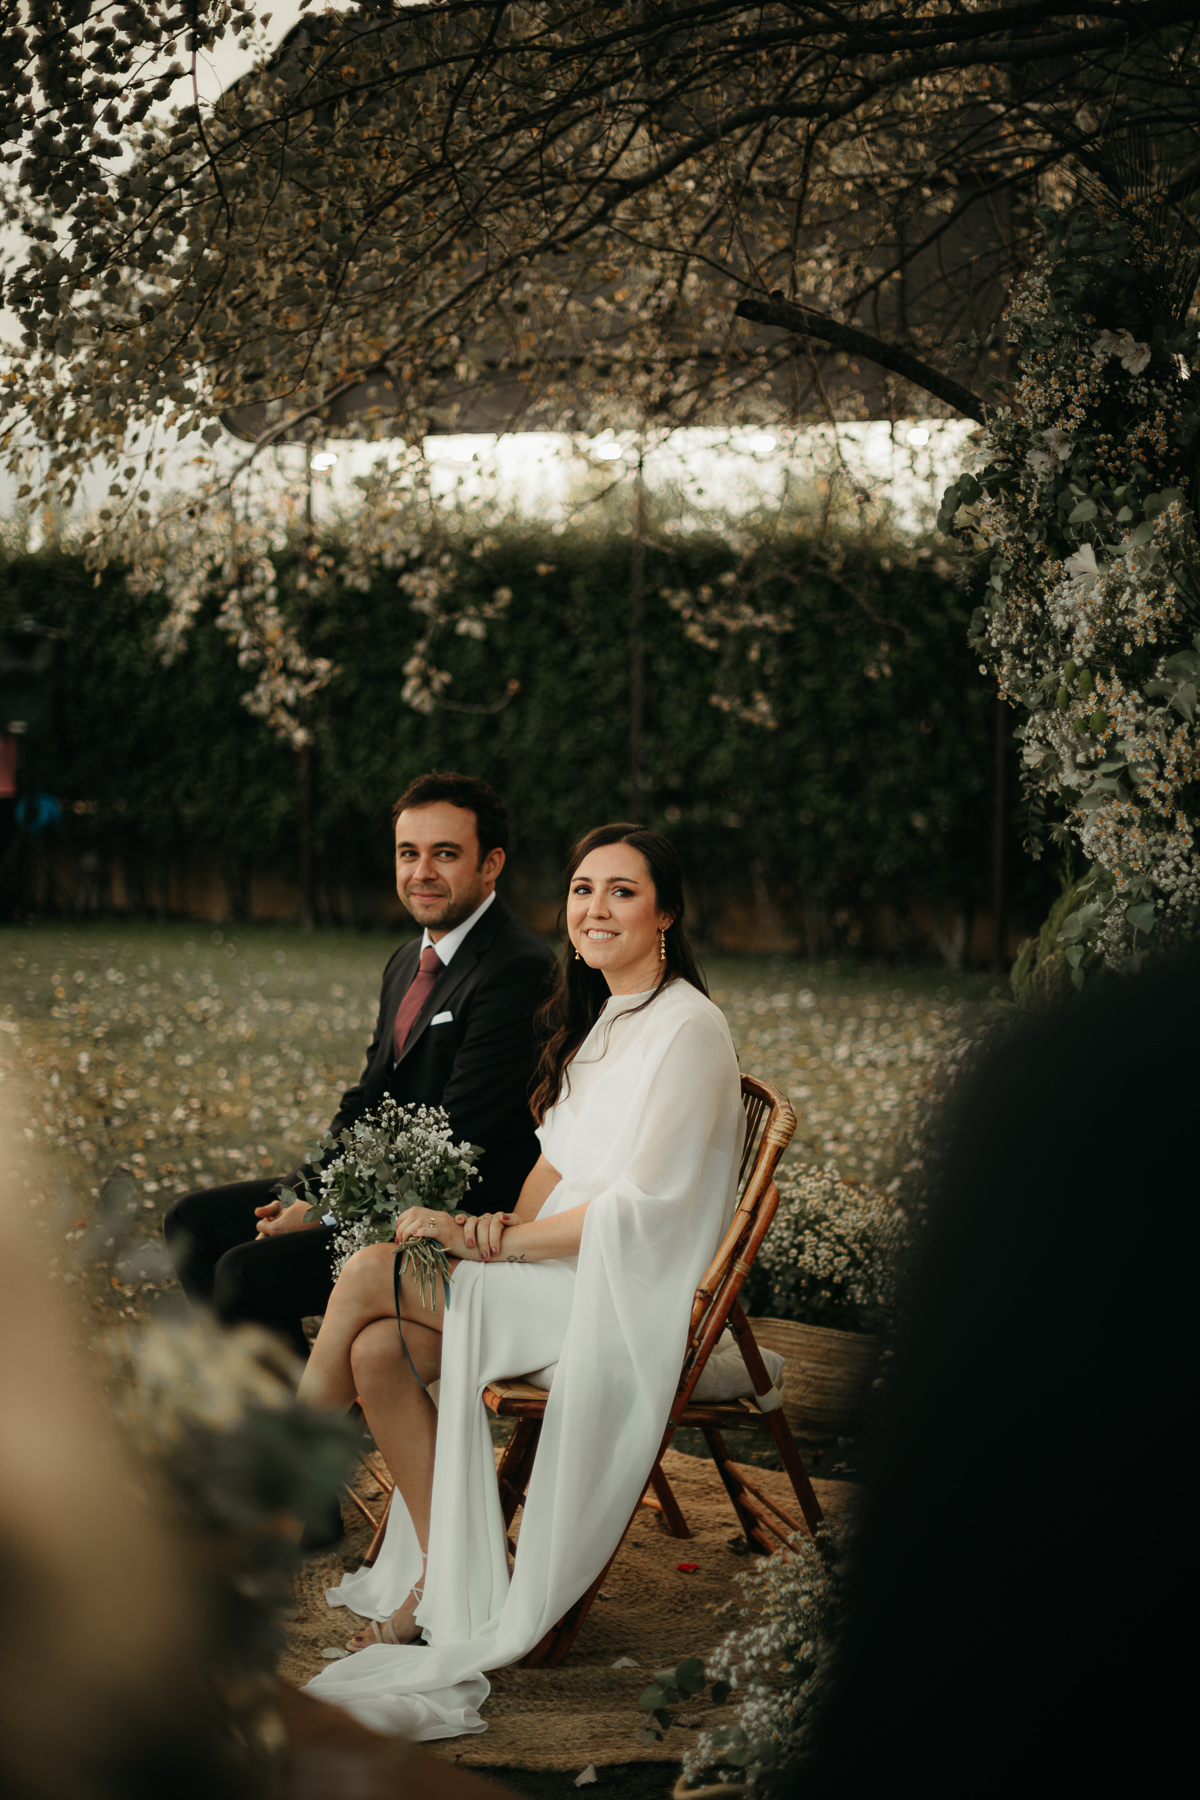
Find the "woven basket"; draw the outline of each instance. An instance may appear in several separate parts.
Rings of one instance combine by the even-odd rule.
[[[881,1347],[875,1336],[817,1327],[780,1319],[754,1318],[749,1321],[760,1346],[784,1355],[785,1414],[795,1435],[822,1442],[850,1432],[857,1420],[873,1379]]]

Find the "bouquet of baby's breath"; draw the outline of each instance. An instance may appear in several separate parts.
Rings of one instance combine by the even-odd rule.
[[[305,1196],[311,1203],[305,1222],[313,1223],[331,1214],[337,1227],[332,1247],[334,1279],[352,1254],[363,1246],[393,1241],[397,1216],[411,1205],[454,1213],[471,1183],[479,1178],[475,1163],[483,1153],[480,1147],[453,1139],[447,1114],[440,1106],[400,1105],[390,1096],[335,1137],[325,1132],[311,1161],[320,1168],[317,1180],[306,1185]],[[427,1303],[435,1304],[439,1277],[445,1292],[449,1273],[447,1254],[438,1243],[416,1238],[399,1247],[400,1267],[415,1272]]]

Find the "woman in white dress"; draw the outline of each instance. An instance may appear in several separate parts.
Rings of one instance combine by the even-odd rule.
[[[682,1364],[694,1291],[732,1217],[744,1124],[735,1051],[723,1015],[710,999],[683,928],[683,877],[669,840],[635,825],[611,825],[589,833],[573,850],[567,866],[567,941],[545,1017],[548,1035],[533,1101],[542,1152],[512,1213],[469,1218],[409,1209],[398,1220],[397,1239],[435,1237],[455,1260],[449,1306],[424,1304],[416,1282],[404,1274],[399,1297],[404,1356],[396,1321],[391,1247],[358,1251],[338,1279],[299,1392],[313,1406],[346,1409],[358,1395],[398,1488],[379,1559],[328,1594],[373,1623],[350,1644],[360,1652],[322,1672],[309,1687],[374,1726],[424,1739],[486,1729],[477,1712],[489,1689],[483,1671],[520,1659],[586,1590],[616,1546],[653,1466]],[[510,1578],[483,1387],[489,1380],[531,1375],[551,1390]],[[425,1386],[441,1380],[436,1411]]]

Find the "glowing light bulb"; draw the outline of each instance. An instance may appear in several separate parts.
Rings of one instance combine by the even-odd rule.
[[[776,438],[767,432],[753,435],[748,441],[750,450],[758,454],[768,454],[776,448],[777,442]]]
[[[310,467],[315,471],[325,471],[331,469],[336,463],[338,458],[335,452],[323,451],[313,455],[310,461]]]
[[[610,461],[618,459],[623,455],[623,448],[619,443],[607,442],[595,446],[594,455],[600,460]]]
[[[917,448],[924,445],[930,440],[930,433],[927,429],[918,427],[910,430],[907,434],[907,442]]]

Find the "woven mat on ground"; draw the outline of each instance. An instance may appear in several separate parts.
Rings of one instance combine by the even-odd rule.
[[[688,1541],[667,1536],[655,1512],[642,1508],[565,1664],[558,1670],[505,1669],[489,1675],[493,1691],[483,1710],[488,1732],[431,1745],[430,1750],[462,1765],[567,1770],[623,1762],[679,1759],[693,1732],[672,1730],[664,1744],[643,1748],[638,1697],[652,1670],[710,1650],[737,1619],[735,1576],[749,1563],[738,1523],[714,1466],[706,1459],[669,1451],[663,1465],[694,1536]],[[307,1558],[297,1582],[297,1608],[280,1674],[298,1686],[327,1664],[321,1650],[342,1647],[357,1621],[345,1608],[329,1609],[323,1595],[345,1568],[357,1568],[370,1535],[346,1503],[347,1536],[333,1553]],[[815,1481],[814,1488],[830,1524],[844,1520],[858,1490],[847,1482]],[[786,1475],[756,1468],[748,1473],[772,1499],[794,1513],[797,1509]],[[683,1561],[700,1565],[692,1575],[678,1571]],[[365,1476],[359,1488],[369,1498],[373,1483]],[[636,1667],[612,1667],[621,1658],[631,1658]],[[731,1599],[736,1604],[720,1617],[713,1615]]]

